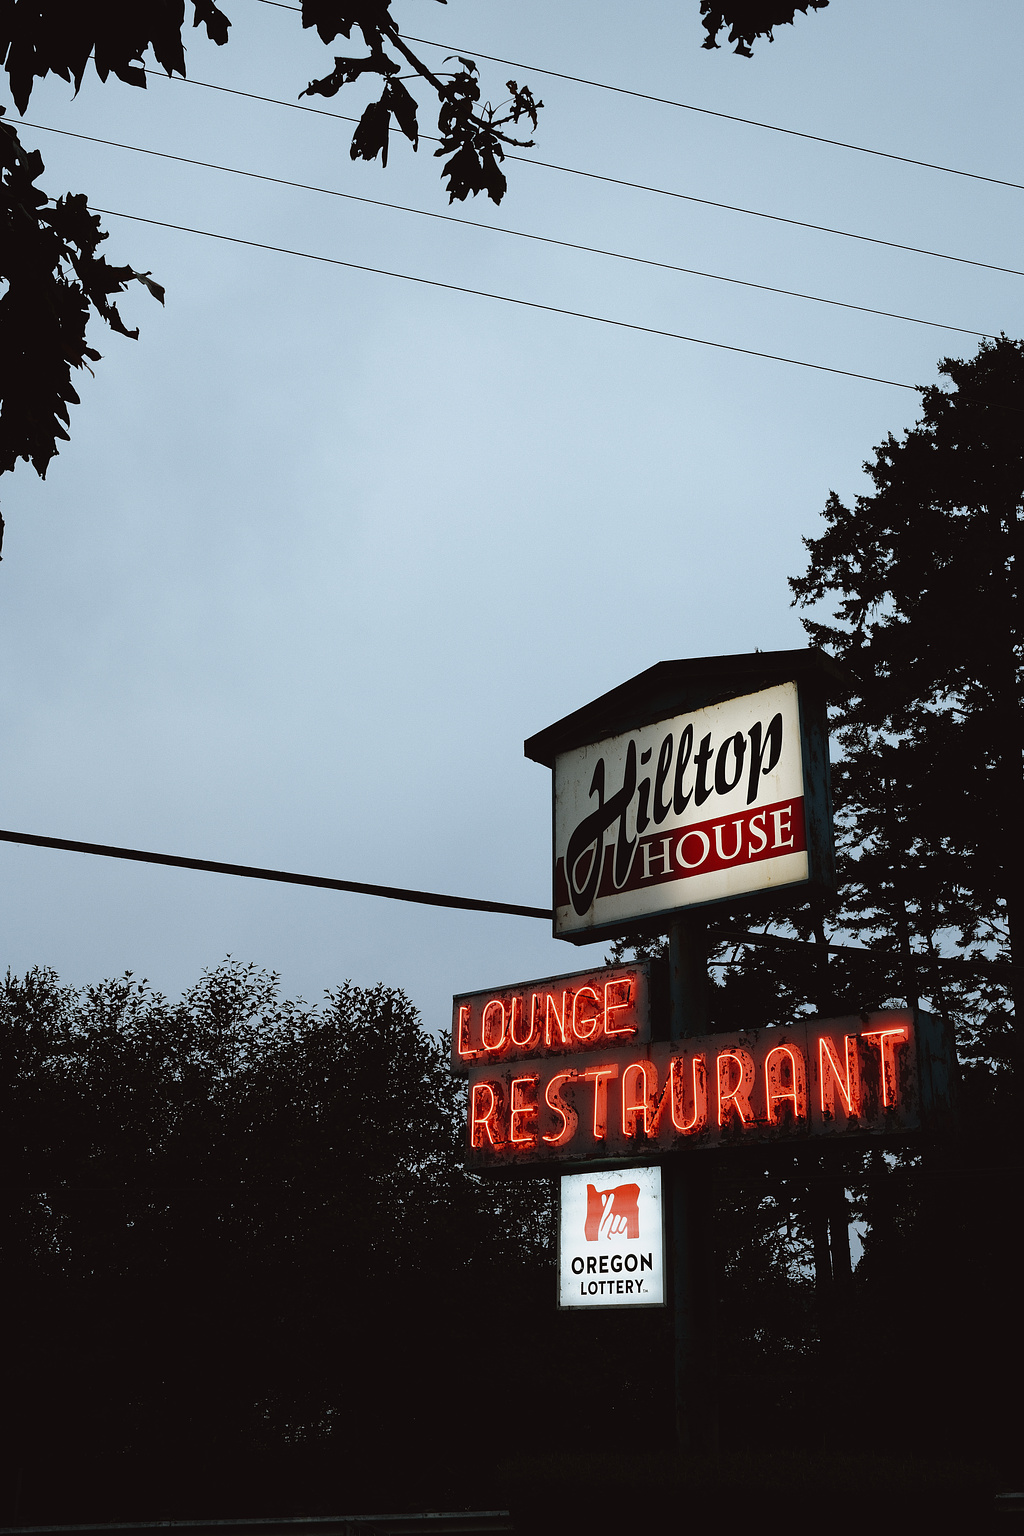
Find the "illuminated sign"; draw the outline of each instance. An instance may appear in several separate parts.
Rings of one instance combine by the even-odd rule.
[[[607,1162],[649,1158],[652,1153],[764,1143],[796,1144],[809,1137],[893,1136],[919,1128],[923,1117],[948,1106],[952,1057],[945,1028],[937,1018],[919,1011],[881,1011],[828,1020],[801,1020],[790,1026],[636,1046],[614,1046],[586,1055],[518,1062],[504,1067],[482,1064],[470,1067],[467,1112],[467,1163],[470,1168],[508,1168],[568,1161]]]
[[[585,1307],[660,1306],[665,1304],[664,1233],[661,1168],[656,1166],[561,1176],[558,1257],[558,1303],[561,1308]]]
[[[719,902],[756,899],[809,886],[830,889],[834,883],[825,694],[835,666],[819,652],[784,652],[661,664],[527,741],[527,754],[553,768],[553,934],[579,944],[634,931],[662,932],[675,912]]]
[[[645,962],[619,967],[608,967],[456,996],[453,1000],[452,1068],[455,1073],[467,1073],[474,1064],[491,1064],[608,1049],[612,1045],[647,1043],[651,1037],[652,964]]]
[[[793,682],[662,721],[557,756],[554,773],[555,929],[559,935],[590,928],[606,928],[676,908],[709,903],[771,887],[807,882],[809,874],[797,684]]]

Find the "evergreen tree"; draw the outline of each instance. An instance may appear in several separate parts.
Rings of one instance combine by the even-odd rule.
[[[828,602],[835,616],[804,620],[809,639],[836,655],[854,679],[851,694],[836,712],[835,798],[844,883],[840,922],[876,947],[897,952],[907,997],[927,993],[936,1007],[956,1009],[963,1052],[1006,1063],[1020,1052],[1009,1027],[1021,995],[1024,960],[1024,899],[1021,888],[1022,696],[1021,530],[1024,513],[1024,343],[1003,338],[982,344],[973,360],[944,359],[939,369],[955,387],[923,389],[921,421],[898,440],[890,435],[864,467],[875,488],[848,508],[833,493],[825,506],[826,532],[805,542],[811,556],[807,573],[791,582],[797,603],[805,607]]]

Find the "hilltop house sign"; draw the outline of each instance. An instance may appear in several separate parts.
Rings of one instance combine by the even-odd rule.
[[[554,935],[581,944],[635,930],[658,931],[682,909],[747,898],[753,901],[798,887],[829,890],[834,884],[825,695],[838,670],[822,652],[794,651],[661,663],[525,742],[526,755],[553,768]]]

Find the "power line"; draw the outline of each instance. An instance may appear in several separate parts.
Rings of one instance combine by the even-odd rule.
[[[551,910],[546,909],[338,879],[159,853],[10,831],[0,829],[0,840],[11,843],[96,855],[106,857],[291,884],[315,887],[441,907],[552,920]]]
[[[482,900],[403,888],[349,881],[253,866],[249,866],[5,830],[0,830],[0,841],[21,845],[82,853],[124,860],[346,892],[439,907],[552,920],[551,909]],[[740,932],[721,936],[726,945],[762,944],[785,948],[801,947],[815,952],[822,948],[816,942],[774,934],[754,932]],[[966,961],[959,957],[935,957],[938,963],[964,970],[1010,971],[1014,966],[992,961]],[[855,954],[875,959],[884,957],[865,947],[830,943],[823,947],[830,953]],[[738,963],[719,959],[710,964]]]
[[[995,334],[880,309],[674,264],[543,235],[387,201],[220,164],[22,120],[22,126],[153,157],[382,208],[494,233],[677,273],[694,276],[858,312],[977,337],[991,337]]]
[[[868,155],[1008,188],[1024,191],[1024,185],[993,177],[828,137],[744,117],[672,99],[660,97],[614,85],[476,52],[475,56],[486,60],[650,102],[684,110]],[[447,52],[459,52],[447,45],[404,34],[410,41],[436,47]],[[276,3],[276,0],[264,0],[264,3]]]
[[[753,217],[897,250],[1014,276],[1024,276],[1024,270],[1012,268],[859,233],[700,197],[695,195],[567,166],[509,152],[506,159],[568,175]],[[345,115],[193,79],[182,79],[147,70],[147,74],[178,84],[193,85],[294,110],[307,112],[355,124],[358,119]],[[427,142],[440,142],[437,136],[421,133],[418,137]]]
[[[836,139],[712,109],[538,66],[491,55],[469,48],[458,48],[403,32],[402,36],[411,42],[437,48],[448,54],[463,54],[515,68],[649,102],[684,110],[823,144],[982,182],[1024,191],[1023,184]],[[265,4],[300,13],[301,7],[286,4],[281,0],[261,0]]]
[[[263,250],[423,285],[609,326],[776,362],[919,393],[921,386],[845,369],[689,335],[503,294],[303,251],[101,207],[89,204],[93,212]]]

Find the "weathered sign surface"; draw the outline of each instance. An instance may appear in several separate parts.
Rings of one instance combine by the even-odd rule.
[[[554,768],[555,927],[559,935],[590,926],[606,927],[674,908],[707,903],[781,884],[806,883],[809,874],[804,809],[804,784],[797,684],[793,682],[671,718],[560,754]]]
[[[950,1100],[951,1048],[939,1019],[919,1011],[880,1011],[827,1020],[800,1020],[789,1026],[644,1045],[609,1046],[604,1050],[553,1059],[470,1065],[467,1116],[467,1163],[471,1168],[511,1168],[574,1161],[593,1163],[649,1159],[652,1153],[720,1148],[761,1142],[794,1143],[809,1137],[893,1137],[918,1128],[926,1115],[941,1113]]]
[[[551,767],[553,775],[553,932],[575,944],[635,932],[660,932],[681,910],[722,902],[762,905],[780,896],[791,900],[800,887],[826,891],[835,885],[825,701],[838,669],[822,652],[775,652],[660,664],[527,740],[526,754]]]
[[[481,1062],[493,1064],[608,1049],[612,1045],[647,1043],[651,1039],[652,963],[640,962],[618,967],[605,967],[455,996],[453,1000],[452,1071],[463,1074]]]
[[[564,1175],[560,1179],[558,1266],[558,1303],[561,1308],[593,1308],[665,1305],[665,1245],[660,1166]]]

